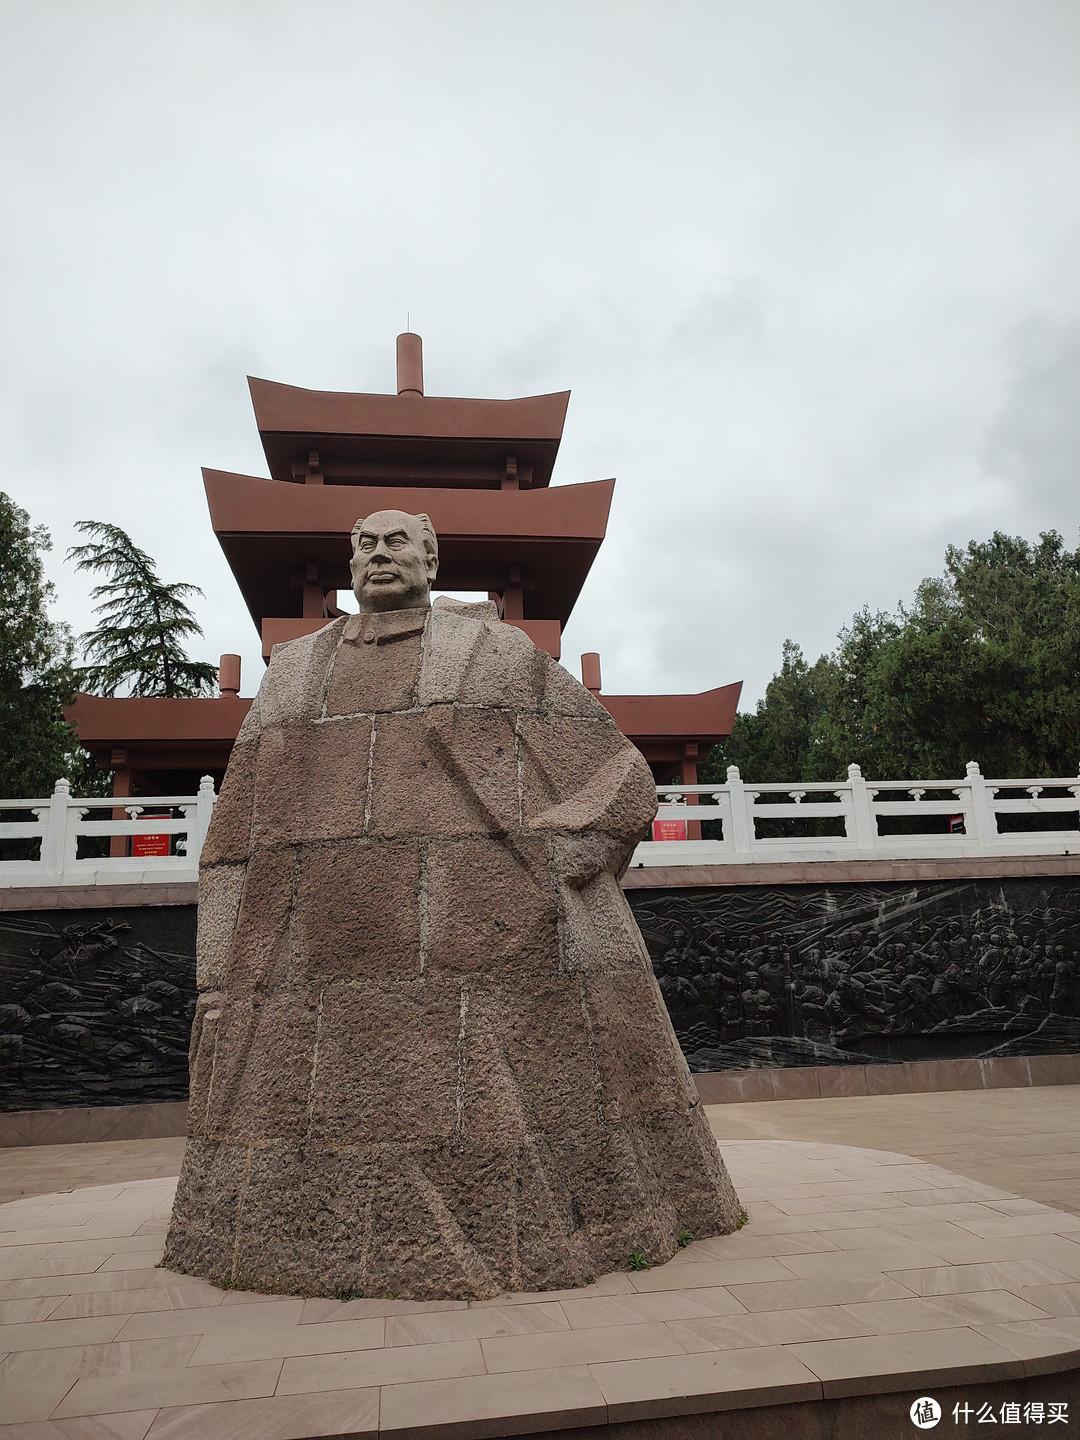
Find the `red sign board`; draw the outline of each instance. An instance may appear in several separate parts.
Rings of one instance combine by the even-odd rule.
[[[687,821],[679,819],[662,819],[653,821],[653,841],[685,841],[687,837]]]
[[[152,857],[167,857],[170,853],[170,844],[171,836],[167,834],[137,834],[132,837],[132,856],[137,858]],[[156,816],[146,815],[139,818],[169,818],[170,812],[165,811]]]

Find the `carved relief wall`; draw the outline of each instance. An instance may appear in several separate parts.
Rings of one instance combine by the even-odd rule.
[[[764,886],[628,892],[628,897],[647,943],[679,1040],[694,1071],[778,1065],[820,1065],[1080,1051],[1080,881],[1032,879],[949,883]]]
[[[196,906],[114,910],[0,912],[0,1111],[185,1100],[188,1086],[187,1049],[195,996],[194,957]]]
[[[628,892],[690,1068],[701,1071],[774,1065],[865,1063],[994,1055],[1080,1052],[1080,880],[1015,879],[996,882],[766,886]],[[194,1001],[195,906],[102,910],[0,913],[0,1111],[179,1100],[187,1097],[187,1046]]]

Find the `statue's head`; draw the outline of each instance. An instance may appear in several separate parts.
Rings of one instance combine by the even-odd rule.
[[[425,514],[416,515],[391,510],[374,513],[353,526],[351,572],[355,592],[362,612],[418,608],[430,604],[430,588],[438,569],[438,542],[429,517]]]

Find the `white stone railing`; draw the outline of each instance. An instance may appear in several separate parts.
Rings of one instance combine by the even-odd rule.
[[[197,881],[200,853],[216,800],[212,778],[204,777],[196,796],[72,797],[68,781],[60,779],[49,799],[0,799],[0,813],[26,812],[26,820],[0,820],[0,840],[38,840],[38,858],[0,860],[0,887],[113,884]],[[131,853],[100,857],[80,856],[80,839],[108,839],[112,850],[134,851],[166,845],[172,853],[161,855]],[[145,840],[141,846],[125,837],[169,837],[154,844]],[[127,818],[113,819],[114,812],[122,812]],[[91,818],[104,810],[104,818]]]
[[[633,866],[667,866],[882,859],[930,859],[983,856],[1080,854],[1080,779],[987,780],[972,761],[962,781],[866,781],[857,765],[850,766],[844,783],[743,783],[736,767],[729,767],[725,784],[658,786],[658,821],[685,822],[691,835],[697,821],[722,825],[722,838],[650,840],[637,846]],[[759,834],[759,822],[827,820],[842,834],[774,836]],[[1001,832],[999,817],[1072,814],[1074,828]],[[931,816],[939,818],[943,833],[880,833],[879,819],[896,817],[914,823]],[[691,795],[698,797],[698,804],[686,803]]]
[[[745,784],[732,766],[724,784],[658,786],[658,821],[684,822],[690,835],[703,822],[719,823],[722,838],[653,840],[638,845],[632,865],[658,866],[1080,854],[1080,779],[986,780],[973,762],[962,781],[865,781],[857,765],[850,766],[847,781]],[[26,812],[26,820],[0,820],[0,840],[37,839],[38,858],[0,860],[0,887],[196,881],[199,858],[216,798],[212,780],[205,776],[196,796],[73,797],[62,779],[49,799],[0,800],[0,813]],[[108,838],[113,849],[139,849],[126,837],[169,836],[170,855],[80,856],[80,839]],[[827,820],[842,833],[827,836],[758,834],[760,822]],[[1072,815],[1072,828],[1001,832],[1000,816]],[[879,833],[882,818],[916,823],[931,815],[954,833]]]

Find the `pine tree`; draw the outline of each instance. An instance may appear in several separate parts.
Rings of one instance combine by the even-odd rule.
[[[184,642],[204,634],[185,600],[203,593],[197,586],[182,582],[165,584],[156,573],[153,560],[119,527],[98,521],[80,521],[75,528],[92,541],[69,549],[67,559],[75,561],[77,570],[103,573],[108,577],[93,589],[91,597],[102,602],[93,611],[102,618],[96,627],[80,637],[88,663],[80,672],[81,684],[93,692],[113,697],[122,689],[132,696],[192,697],[213,692],[217,671],[213,665],[188,659]]]
[[[9,798],[48,796],[58,778],[67,777],[76,793],[101,793],[103,778],[65,721],[62,709],[74,699],[76,680],[73,659],[74,644],[68,626],[51,621],[46,609],[54,598],[54,586],[44,578],[42,555],[51,549],[51,539],[45,526],[32,526],[28,514],[0,491],[0,795]]]

